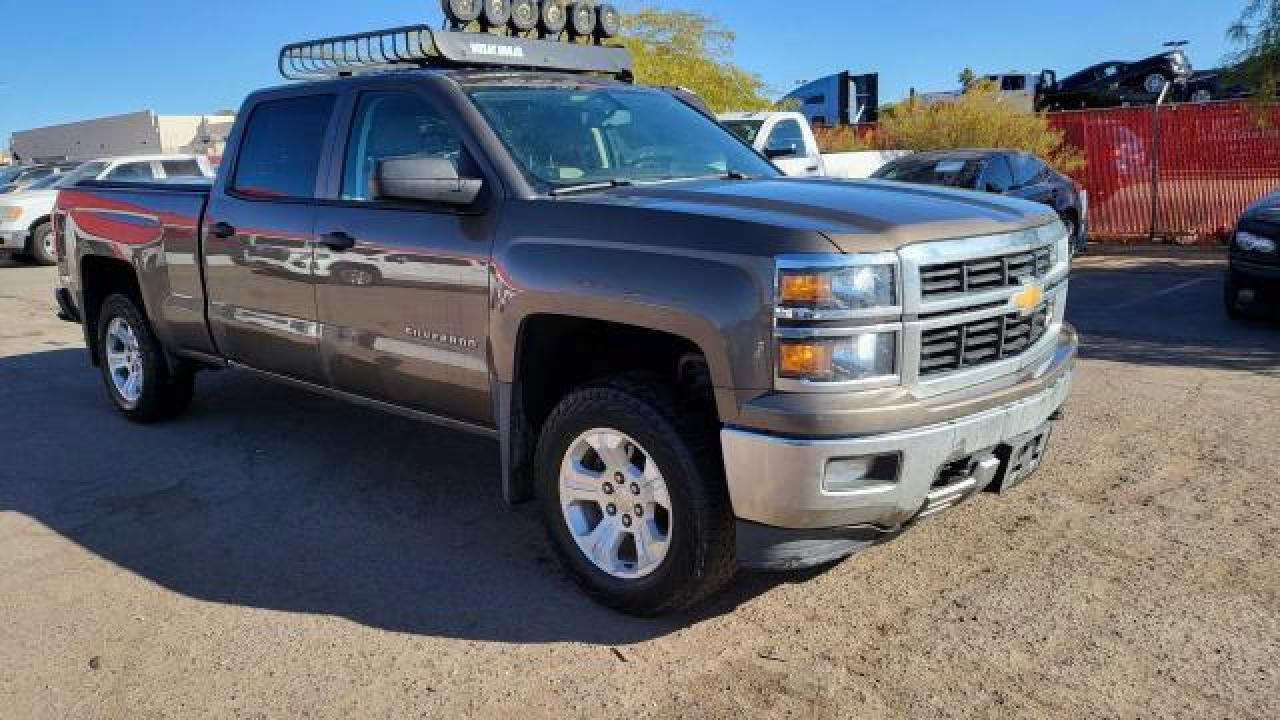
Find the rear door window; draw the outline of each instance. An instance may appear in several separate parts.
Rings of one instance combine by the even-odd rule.
[[[132,162],[119,165],[111,170],[106,176],[105,180],[145,182],[156,180],[150,161],[143,162]]]
[[[244,135],[232,186],[235,192],[252,197],[304,199],[314,198],[318,173],[325,139],[335,102],[334,95],[311,95],[262,102],[254,108]]]
[[[170,160],[162,161],[161,164],[167,178],[184,177],[204,177],[199,163],[193,159],[185,159],[183,160]]]

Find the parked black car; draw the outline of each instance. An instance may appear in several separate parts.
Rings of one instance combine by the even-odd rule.
[[[1055,170],[1042,160],[1028,153],[994,149],[973,149],[923,152],[902,157],[887,164],[873,174],[873,178],[903,182],[977,190],[1026,199],[1054,207],[1073,239],[1073,252],[1083,252],[1088,246],[1088,207],[1086,191],[1071,179]]]
[[[1264,197],[1246,210],[1240,219],[1230,245],[1229,262],[1225,286],[1225,303],[1227,314],[1234,318],[1276,310],[1280,305],[1280,218],[1280,192]]]
[[[1173,50],[1134,62],[1110,61],[1092,66],[1056,82],[1048,83],[1037,98],[1037,110],[1051,111],[1113,107],[1127,105],[1151,104],[1156,102],[1167,81],[1182,86],[1193,76],[1193,68],[1185,53],[1180,50]],[[1175,87],[1175,93],[1182,92]]]

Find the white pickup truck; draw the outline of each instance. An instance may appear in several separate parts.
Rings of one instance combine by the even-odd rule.
[[[181,181],[185,179],[211,179],[214,171],[207,158],[199,155],[174,154],[105,158],[86,162],[69,173],[47,176],[18,192],[0,196],[0,253],[17,255],[41,265],[52,265],[56,263],[55,239],[52,231],[51,216],[60,187],[67,187],[84,180],[125,180],[139,182],[164,181]]]
[[[813,132],[804,115],[797,112],[735,112],[718,115],[719,122],[767,157],[788,176],[799,177],[867,178],[886,163],[907,153],[903,151],[873,151],[823,154]]]

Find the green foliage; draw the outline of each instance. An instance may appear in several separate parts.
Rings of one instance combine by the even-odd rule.
[[[637,81],[649,85],[682,87],[698,93],[715,112],[767,110],[775,105],[766,95],[766,85],[761,77],[731,62],[737,35],[715,18],[699,12],[662,10],[651,6],[624,15],[624,32],[620,42],[632,52]]]
[[[1079,150],[1066,142],[1063,133],[1051,127],[1046,116],[1028,112],[1002,100],[998,86],[983,80],[954,101],[927,104],[913,97],[900,104],[892,114],[885,115],[873,133],[853,136],[830,134],[832,142],[844,142],[851,149],[898,149],[918,151],[970,148],[996,148],[1022,150],[1039,156],[1066,173],[1083,167],[1084,159]]]
[[[979,77],[975,71],[970,67],[965,67],[958,75],[958,81],[962,89],[966,91],[970,89],[979,81]]]
[[[1229,38],[1241,48],[1233,59],[1236,65],[1232,73],[1232,79],[1254,90],[1259,101],[1268,102],[1277,100],[1277,86],[1280,82],[1280,0],[1248,0],[1240,17],[1228,31]]]

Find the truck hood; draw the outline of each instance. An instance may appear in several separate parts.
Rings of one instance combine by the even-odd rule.
[[[890,251],[919,242],[1012,232],[1042,225],[1055,219],[1051,208],[1022,200],[976,192],[880,181],[771,178],[754,180],[705,180],[619,188],[595,195],[575,197],[577,201],[631,206],[676,213],[720,217],[822,234],[845,253]]]
[[[18,192],[0,196],[0,204],[7,206],[18,206],[29,212],[33,210],[43,210],[44,214],[51,212],[56,202],[58,191],[54,189],[39,189],[41,190]]]

